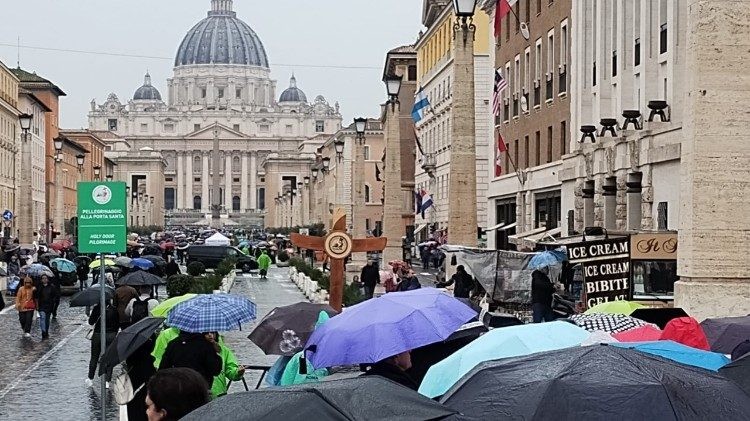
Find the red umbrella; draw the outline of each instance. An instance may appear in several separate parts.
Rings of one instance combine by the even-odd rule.
[[[172,242],[163,242],[160,244],[160,248],[163,250],[167,251],[172,250],[175,248],[175,244]]]
[[[665,327],[660,340],[671,340],[691,347],[708,351],[710,348],[707,338],[700,324],[693,317],[682,317],[671,320]]]
[[[651,325],[646,325],[611,335],[620,342],[636,342],[655,341],[660,340],[662,334],[661,330]]]
[[[66,249],[70,247],[72,243],[68,240],[60,240],[62,241],[55,242],[50,245],[50,248],[58,252]]]

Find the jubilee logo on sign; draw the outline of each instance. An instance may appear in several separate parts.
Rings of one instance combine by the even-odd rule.
[[[126,251],[127,218],[126,209],[127,200],[125,182],[110,182],[106,183],[94,182],[80,182],[78,186],[78,236],[79,250],[84,253],[114,253]]]

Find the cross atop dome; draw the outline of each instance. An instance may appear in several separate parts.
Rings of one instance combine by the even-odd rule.
[[[222,15],[237,15],[233,11],[233,0],[211,0],[211,11],[209,12],[209,16]]]

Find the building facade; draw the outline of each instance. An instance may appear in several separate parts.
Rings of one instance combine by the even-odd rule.
[[[414,177],[416,190],[432,195],[434,206],[426,211],[425,218],[417,215],[415,233],[418,242],[447,229],[449,206],[461,206],[449,197],[450,150],[451,144],[451,82],[453,74],[453,33],[454,15],[451,1],[425,0],[423,4],[423,25],[427,28],[420,36],[415,46],[417,53],[417,85],[426,95],[431,105],[423,119],[416,124],[416,131],[420,143]],[[489,60],[489,17],[483,10],[477,10],[472,21],[476,27],[476,36],[474,57],[475,71],[475,121],[477,200],[477,218],[482,227],[486,227],[489,160],[486,152],[492,137],[490,102],[492,91],[492,66]]]
[[[51,111],[45,104],[30,91],[21,88],[19,92],[19,108],[22,113],[29,114],[33,116],[30,128],[28,132],[28,146],[30,149],[31,163],[32,209],[32,226],[35,232],[40,233],[45,229],[46,223],[46,208],[45,139],[46,137],[45,126],[46,113]],[[16,209],[20,209],[19,205]]]
[[[222,214],[240,218],[275,214],[275,201],[265,199],[275,197],[281,192],[282,178],[292,175],[299,179],[308,173],[315,156],[298,154],[303,143],[320,136],[330,136],[341,128],[341,119],[338,104],[330,105],[323,96],[318,96],[310,103],[292,74],[289,87],[276,99],[276,81],[271,79],[267,55],[259,37],[250,27],[235,15],[232,0],[212,0],[208,16],[189,31],[178,49],[174,65],[174,76],[168,80],[165,100],[147,73],[144,83],[125,104],[113,93],[102,105],[92,101],[88,127],[94,131],[108,130],[127,140],[135,151],[147,147],[162,154],[166,163],[164,192],[148,191],[149,196],[158,197],[172,217],[191,216],[200,219],[209,213],[212,201],[210,184],[213,172],[220,171]],[[214,135],[220,143],[221,166],[214,169],[212,155]],[[265,221],[270,227],[277,221]]]
[[[7,210],[17,213],[16,200],[17,167],[19,148],[19,135],[20,131],[19,120],[19,79],[0,61],[0,212]],[[7,238],[15,235],[12,225],[12,221],[2,221],[2,229],[3,238]]]
[[[560,235],[564,221],[561,211],[562,194],[559,174],[563,156],[569,151],[570,111],[570,62],[571,0],[557,0],[550,2],[524,0],[514,3],[512,11],[501,20],[501,30],[496,39],[494,33],[488,34],[494,47],[494,68],[502,74],[508,86],[502,93],[499,115],[495,117],[496,141],[492,142],[486,152],[495,158],[489,172],[491,180],[488,195],[487,246],[498,249],[532,248],[538,239]],[[494,22],[496,1],[486,1],[483,6]],[[529,40],[525,39],[520,29],[520,22],[525,22],[529,29]],[[504,152],[498,144],[501,140],[505,142]]]

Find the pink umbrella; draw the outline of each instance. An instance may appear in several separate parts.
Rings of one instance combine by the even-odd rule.
[[[662,331],[652,325],[646,325],[611,335],[620,342],[637,342],[656,341],[661,339]]]

